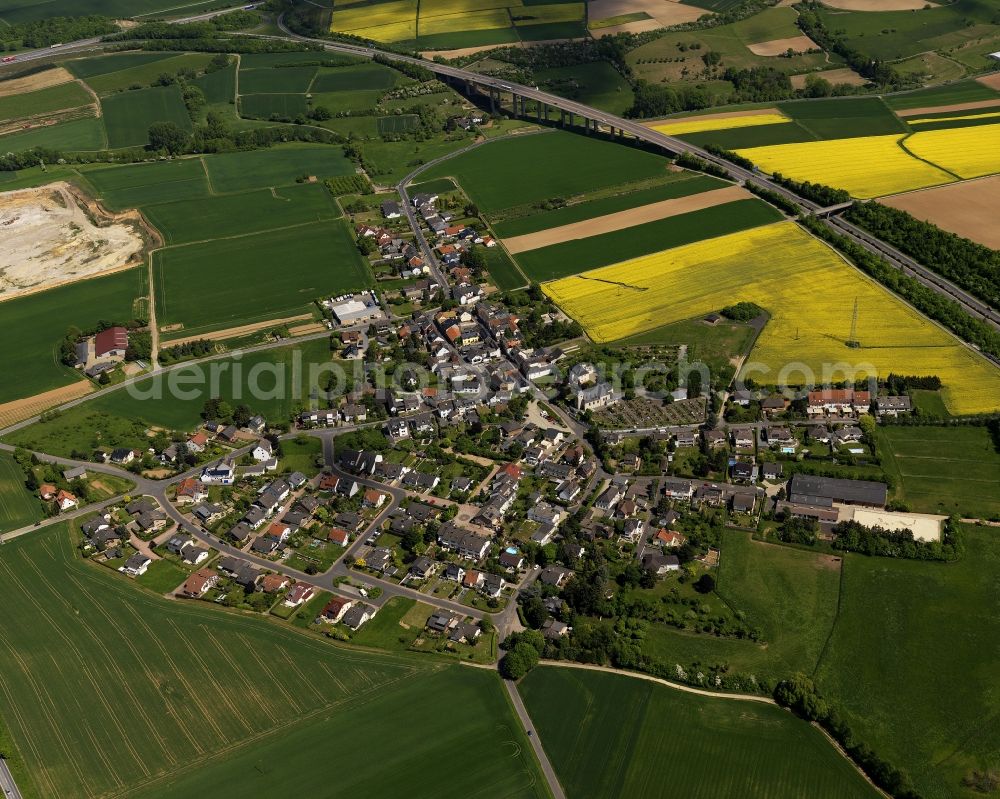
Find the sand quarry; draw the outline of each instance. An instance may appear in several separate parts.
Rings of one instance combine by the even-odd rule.
[[[74,281],[131,267],[141,262],[145,243],[138,214],[134,212],[112,216],[105,214],[94,204],[88,204],[67,182],[58,182],[43,187],[0,193],[0,301]]]

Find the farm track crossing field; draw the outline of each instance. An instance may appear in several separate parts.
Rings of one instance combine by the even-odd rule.
[[[879,429],[879,450],[888,467],[897,475],[894,497],[905,502],[913,511],[979,518],[1000,518],[1000,454],[986,427],[889,427]]]
[[[0,121],[20,118],[88,105],[94,101],[92,97],[78,82],[70,82],[37,91],[0,97]]]
[[[182,68],[201,72],[213,57],[211,54],[198,53],[175,55],[165,59],[159,59],[135,65],[128,68],[87,77],[86,82],[99,95],[104,96],[130,89],[133,85],[150,86],[163,74],[176,75]]]
[[[721,188],[730,184],[715,178],[690,172],[674,173],[664,184],[647,188],[630,190],[628,186],[621,186],[621,193],[595,199],[587,199],[548,211],[533,208],[531,213],[506,219],[493,224],[494,231],[501,237],[520,236],[613,213],[648,204],[692,195]]]
[[[480,209],[488,214],[510,207],[536,202],[557,196],[566,198],[595,189],[646,179],[665,172],[668,161],[661,156],[613,143],[560,132],[554,132],[492,142],[455,157],[427,171],[421,178],[454,177]],[[567,168],[567,164],[587,164],[588,168]]]
[[[101,567],[80,563],[64,524],[6,545],[1,565],[4,604],[12,615],[2,630],[0,713],[20,749],[13,765],[21,786],[42,799],[108,796],[166,799],[201,792],[272,795],[289,790],[355,792],[361,788],[391,796],[413,782],[409,757],[425,763],[457,750],[474,758],[478,768],[450,778],[445,796],[467,796],[484,771],[507,797],[545,796],[528,747],[505,703],[497,675],[424,660],[340,648],[281,624],[271,624],[198,602],[169,602],[130,584],[127,579]],[[333,774],[315,754],[315,742],[352,735],[377,735],[390,713],[403,725],[379,775],[349,769]],[[440,712],[442,690],[462,699],[452,712]]]
[[[290,146],[253,151],[220,154],[207,158],[205,164],[213,191],[220,193],[236,192],[272,186],[284,186],[294,184],[297,178],[315,175],[318,179],[355,173],[354,164],[345,157],[341,147],[321,146]]]
[[[933,163],[963,178],[972,178],[1000,172],[1000,124],[980,125],[918,132],[904,140],[904,146],[917,157]]]
[[[351,231],[342,219],[318,224],[308,223],[282,229],[160,250],[154,254],[154,276],[156,280],[157,320],[161,326],[182,325],[175,333],[184,337],[269,319],[286,317],[307,311],[314,299],[369,287],[372,278],[355,245]]]
[[[145,210],[146,217],[163,235],[168,245],[202,241],[290,226],[333,219],[341,214],[325,186],[318,184],[296,184],[278,189],[260,189],[240,194],[219,196],[191,201],[182,201],[151,206]]]
[[[928,799],[948,799],[975,794],[961,787],[962,778],[994,761],[1000,748],[1000,701],[996,691],[996,662],[1000,646],[1000,593],[996,589],[996,576],[1000,570],[1000,540],[993,529],[964,526],[965,553],[958,562],[948,564],[845,555],[841,605],[836,626],[815,679],[821,692],[840,706],[856,737],[910,776],[918,793]]]
[[[173,122],[184,130],[191,131],[192,125],[181,95],[181,89],[176,85],[125,92],[105,98],[102,102],[104,117],[110,148],[119,148],[144,146],[149,142],[148,131],[150,126],[158,122]]]
[[[887,290],[846,263],[834,252],[789,221],[706,240],[544,284],[543,289],[569,315],[580,322],[595,341],[611,341],[712,311],[737,301],[753,301],[772,314],[746,365],[758,382],[781,380],[827,383],[873,373],[883,377],[893,373],[940,376],[951,413],[984,413],[1000,408],[1000,372],[946,332],[894,297]],[[859,309],[858,334],[861,345],[857,350],[846,345],[855,299]],[[825,288],[820,294],[812,290],[817,284]]]
[[[955,181],[955,177],[942,169],[914,158],[899,145],[903,137],[898,134],[857,138],[773,145],[737,150],[739,154],[749,159],[766,172],[778,172],[795,180],[816,182],[846,190],[856,197],[869,198]]]
[[[24,484],[25,477],[21,469],[14,460],[10,453],[0,453],[0,534],[32,524],[42,518],[42,508],[36,497],[29,492]]]
[[[31,396],[79,380],[79,372],[63,365],[59,359],[59,347],[70,326],[88,329],[102,319],[125,321],[132,319],[135,298],[146,294],[146,269],[132,269],[104,277],[94,278],[3,302],[0,308],[0,368],[5,378],[0,384],[0,403]]]
[[[877,796],[874,790],[817,730],[778,707],[757,703],[696,696],[629,676],[546,665],[531,672],[519,686],[531,719],[568,795],[601,799],[619,797],[645,799],[670,795],[709,799],[809,796],[815,799]],[[663,791],[667,782],[672,787],[669,794]]]
[[[678,246],[702,240],[707,236],[721,235],[775,222],[781,219],[781,214],[770,206],[755,198],[731,202],[682,214],[587,238],[556,244],[517,254],[517,259],[523,271],[534,280],[547,280],[609,265],[624,259],[651,255],[666,246]]]

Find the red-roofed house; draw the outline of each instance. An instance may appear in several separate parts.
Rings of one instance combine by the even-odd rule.
[[[208,495],[202,483],[198,480],[194,478],[186,478],[178,484],[176,495],[176,501],[179,503],[195,503],[202,502]]]
[[[484,582],[484,576],[482,572],[474,570],[467,570],[462,579],[463,586],[467,588],[478,588]]]
[[[515,480],[520,480],[522,473],[521,469],[516,464],[506,464],[500,471],[508,475]]]
[[[61,512],[77,507],[78,501],[74,494],[64,490],[59,490],[55,496],[55,500]]]
[[[124,357],[128,344],[128,333],[125,327],[115,326],[102,331],[95,336],[95,357],[99,359],[110,357]]]
[[[345,613],[353,604],[353,600],[334,596],[323,609],[322,614],[324,620],[330,623],[336,623],[340,621]]]
[[[313,585],[301,582],[295,584],[289,591],[284,601],[285,606],[296,607],[308,601],[315,595],[316,589]]]
[[[57,490],[55,486],[50,484],[42,484],[39,488],[39,494],[42,500],[48,501],[55,498]]]
[[[265,575],[261,583],[262,590],[266,593],[276,593],[288,586],[291,581],[289,577],[281,574],[270,573]]]
[[[687,539],[684,535],[664,529],[660,529],[654,538],[657,542],[668,547],[673,548],[679,547],[685,543]]]
[[[350,536],[349,532],[340,528],[334,528],[328,535],[328,540],[340,546],[347,546],[350,540]]]
[[[364,497],[363,499],[365,506],[373,508],[379,508],[385,503],[386,495],[374,489],[368,488],[364,493]]]
[[[188,438],[187,445],[188,449],[193,452],[198,453],[202,452],[205,448],[208,442],[208,436],[204,431],[200,431]]]
[[[185,596],[197,598],[202,596],[206,592],[217,584],[219,577],[218,573],[211,569],[206,568],[198,571],[190,575],[182,587],[181,592]]]

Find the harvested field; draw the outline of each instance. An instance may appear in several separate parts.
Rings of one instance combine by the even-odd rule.
[[[266,330],[312,319],[312,314],[302,314],[295,316],[276,319],[225,329],[187,337],[172,339],[168,342],[170,346],[178,345],[200,340],[208,340],[217,341],[240,337]],[[161,331],[166,333],[183,329],[182,325],[173,324],[161,327]]]
[[[664,27],[693,21],[710,12],[705,9],[668,0],[593,0],[588,5],[588,19],[593,20],[602,20],[641,12],[647,14],[656,24],[652,27]],[[615,28],[601,28],[598,35],[605,35]],[[633,22],[626,24],[631,25],[642,24]]]
[[[1000,73],[995,73],[977,78],[977,82],[991,89],[1000,91]]]
[[[22,77],[0,81],[0,97],[15,95],[40,90],[65,83],[74,80],[73,75],[64,68],[58,67]]]
[[[983,108],[993,108],[1000,104],[1000,98],[997,99],[974,101],[944,105],[915,108],[896,111],[897,116],[903,118],[918,117],[922,115],[973,110]]]
[[[145,243],[135,220],[130,222],[112,217],[92,217],[86,213],[73,189],[64,181],[39,188],[21,190],[0,194],[0,250],[4,252],[0,282],[0,300],[6,299],[73,281],[135,266],[140,260]]]
[[[5,428],[18,422],[39,414],[46,410],[89,394],[93,389],[92,382],[81,380],[65,386],[22,399],[0,404],[0,429]]]
[[[785,54],[789,50],[799,54],[815,49],[819,49],[818,45],[807,36],[801,35],[752,44],[748,44],[747,48],[755,55],[762,56],[777,56]]]
[[[571,240],[580,239],[626,229],[634,226],[731,202],[752,197],[750,193],[737,185],[645,205],[639,207],[504,240],[504,244],[511,255]]]
[[[806,79],[810,74],[826,80],[832,84],[847,84],[857,86],[865,85],[867,80],[849,68],[839,68],[841,69],[826,70],[822,71],[790,76],[791,84],[794,89],[800,89],[805,87],[806,83]]]
[[[875,12],[921,10],[927,6],[938,5],[926,0],[822,0],[823,4],[831,8],[850,11],[868,11]]]
[[[630,33],[635,34],[657,29],[662,26],[660,23],[652,19],[643,19],[611,26],[597,28],[591,29],[591,35],[598,38],[611,35],[612,36],[621,33]]]
[[[996,208],[1000,206],[1000,175],[887,197],[880,200],[883,204],[905,211],[915,217],[932,223],[943,229],[1000,251],[1000,227],[996,223]]]

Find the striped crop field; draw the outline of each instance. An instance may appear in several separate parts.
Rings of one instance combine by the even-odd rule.
[[[972,178],[1000,172],[1000,124],[987,124],[976,126],[949,128],[918,132],[906,139],[904,145],[917,157],[934,163],[963,178]]]
[[[761,383],[831,382],[874,374],[883,378],[890,374],[936,375],[942,380],[946,404],[953,414],[988,412],[1000,408],[1000,372],[955,338],[844,261],[835,252],[791,222],[782,222],[701,241],[546,283],[541,288],[598,343],[630,337],[673,322],[693,318],[739,301],[756,302],[771,315],[743,371]],[[857,348],[847,346],[855,301],[858,307]]]
[[[421,658],[395,656],[341,647],[287,625],[268,622],[202,602],[167,601],[106,568],[80,560],[66,522],[6,543],[0,563],[0,592],[6,616],[0,634],[0,713],[5,731],[5,755],[26,797],[41,799],[178,799],[207,793],[222,796],[280,796],[295,792],[326,796],[419,794],[458,799],[490,785],[497,794],[518,799],[542,799],[545,783],[532,758],[528,742],[513,716],[497,675]],[[330,769],[330,761],[316,754],[327,743],[351,735],[374,741],[390,719],[400,722],[391,752],[384,755],[378,774],[366,769]],[[433,788],[413,771],[412,764],[439,761],[455,752],[477,765]],[[455,698],[455,705],[441,708],[442,691]]]
[[[983,113],[954,116],[927,117],[917,118],[906,118],[907,124],[911,125],[933,124],[947,122],[974,120],[1000,117],[1000,111],[993,111]]]
[[[765,113],[727,114],[690,117],[647,123],[652,129],[669,135],[679,135],[709,131],[730,129],[787,123],[793,121],[788,117],[776,111]]]
[[[943,132],[958,132],[949,130],[920,133],[908,138],[897,134],[772,145],[736,150],[739,154],[749,159],[766,172],[782,174],[795,180],[815,182],[846,190],[856,197],[871,198],[951,182],[956,178],[944,170],[913,157],[900,145],[903,140],[908,149],[915,138]],[[981,128],[968,128],[963,130],[981,130]]]

